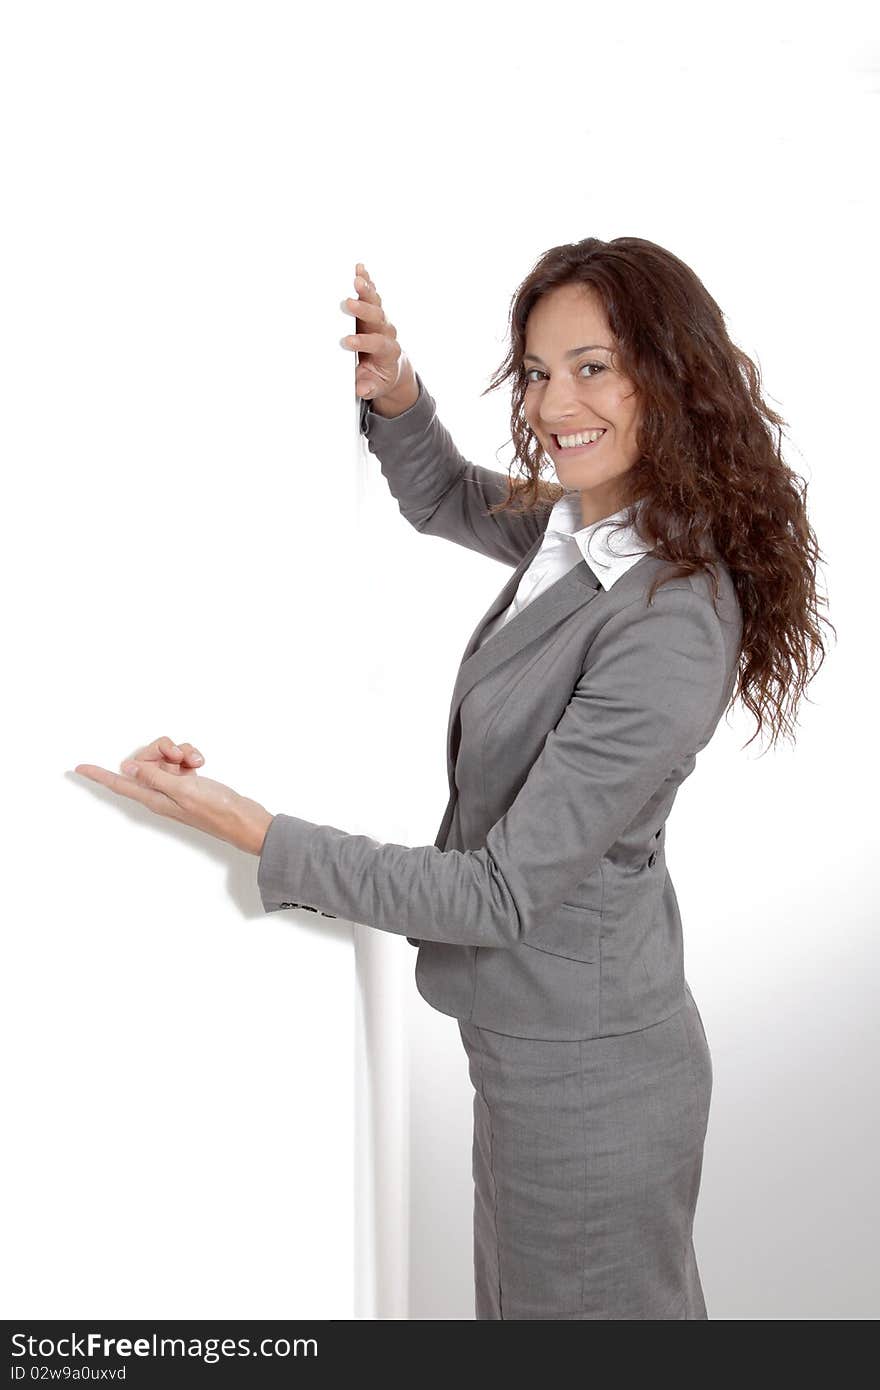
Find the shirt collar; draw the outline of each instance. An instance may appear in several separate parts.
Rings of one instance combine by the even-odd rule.
[[[582,515],[580,492],[570,489],[560,497],[551,509],[545,533],[545,543],[548,547],[565,546],[573,540],[603,588],[607,590],[650,549],[631,525],[618,532],[612,532],[608,523],[622,521],[626,514],[624,509],[585,527],[580,525]]]

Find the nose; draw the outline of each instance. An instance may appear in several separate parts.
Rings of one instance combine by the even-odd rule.
[[[565,434],[568,423],[579,423],[583,413],[583,404],[574,385],[564,380],[546,384],[542,393],[539,420],[545,430]]]

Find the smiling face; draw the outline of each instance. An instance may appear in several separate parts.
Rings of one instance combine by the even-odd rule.
[[[580,491],[584,526],[609,516],[621,509],[619,481],[640,456],[635,440],[640,415],[634,383],[617,368],[616,345],[599,297],[585,286],[572,283],[545,293],[530,311],[527,322],[523,367],[527,382],[523,407],[526,420],[554,466],[558,480],[566,488]],[[575,442],[565,436],[604,429],[599,441],[575,447],[560,447],[560,434],[567,445]]]

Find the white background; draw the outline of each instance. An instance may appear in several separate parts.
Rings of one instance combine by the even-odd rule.
[[[210,775],[277,810],[411,845],[432,843],[446,800],[444,745],[448,701],[464,640],[507,576],[506,567],[407,528],[356,433],[353,357],[338,345],[354,322],[339,309],[361,259],[464,456],[507,472],[509,398],[479,395],[504,356],[508,306],[516,286],[547,247],[585,237],[645,236],[688,261],[724,310],[732,337],[759,362],[768,401],[789,421],[786,460],[805,478],[836,638],[802,708],[797,742],[762,756],[744,712],[721,724],[672,813],[667,854],[685,925],[686,972],[713,1049],[714,1089],[695,1239],[710,1319],[876,1318],[875,1077],[877,1063],[876,602],[877,154],[880,42],[861,7],[534,4],[328,5],[152,3],[6,3],[0,22],[5,655],[4,1144],[4,1316],[473,1318],[469,1079],[455,1021],[430,1010],[414,989],[415,951],[401,938],[293,912],[261,913],[253,857],[157,818],[68,772],[81,761],[110,767],[160,733],[198,744]]]

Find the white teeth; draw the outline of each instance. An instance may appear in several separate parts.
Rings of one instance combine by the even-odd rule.
[[[561,448],[582,446],[588,443],[593,442],[599,438],[604,434],[605,430],[601,429],[564,436],[557,436]]]

